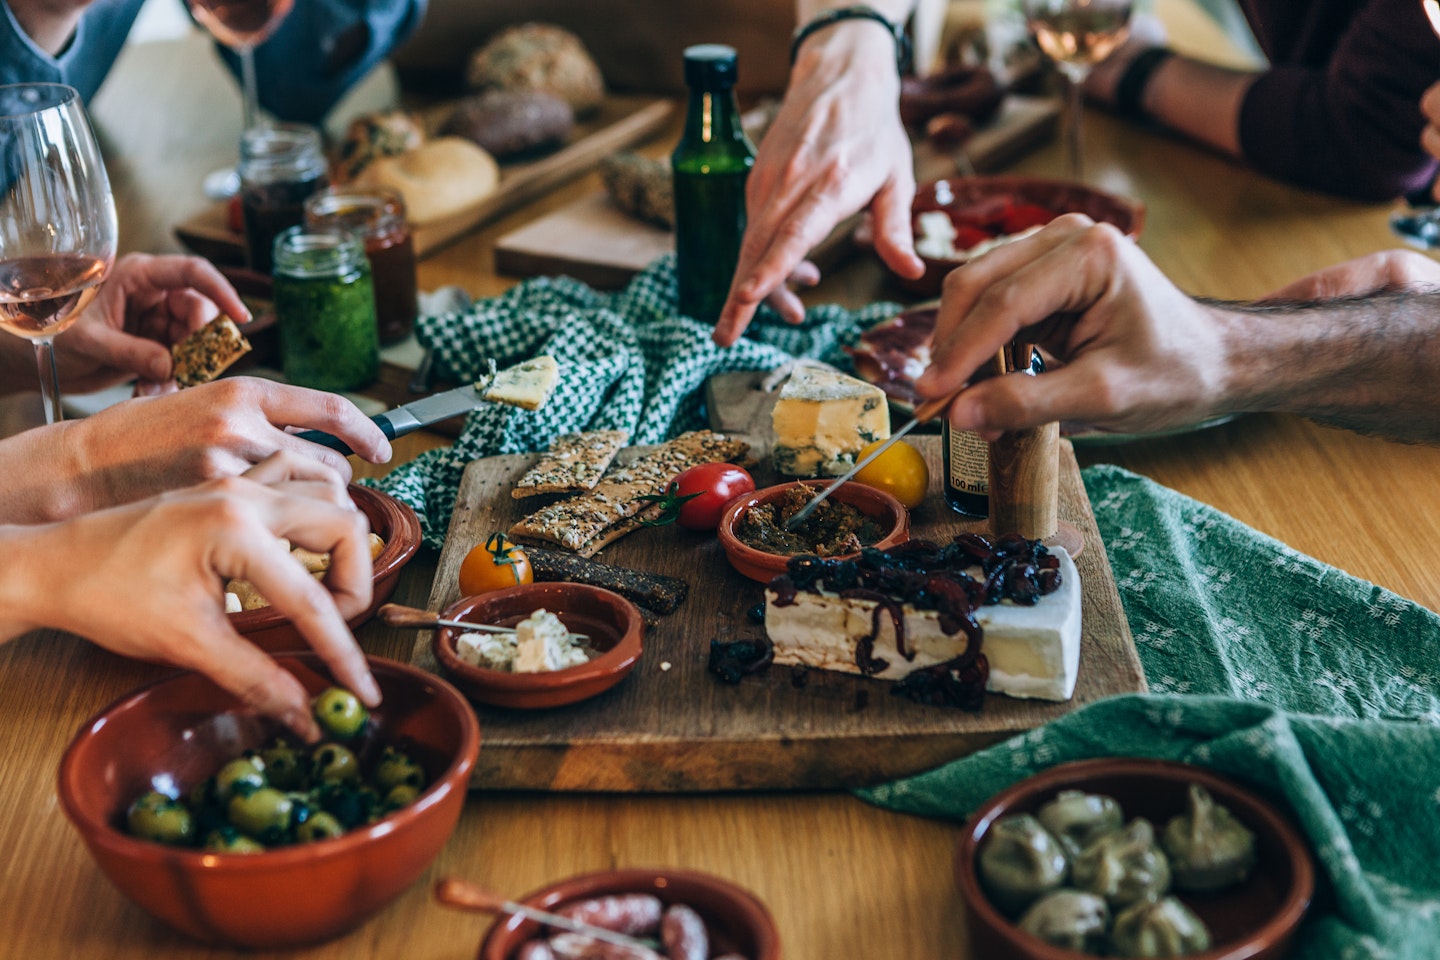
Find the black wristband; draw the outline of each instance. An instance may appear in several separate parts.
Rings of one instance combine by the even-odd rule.
[[[892,36],[895,42],[897,69],[902,76],[910,70],[912,54],[911,42],[902,24],[892,21],[879,11],[867,5],[862,4],[829,10],[821,13],[794,32],[790,50],[790,64],[794,64],[800,47],[807,38],[818,31],[845,20],[862,19],[871,20],[883,26]]]
[[[1153,47],[1140,52],[1124,70],[1116,87],[1115,108],[1120,115],[1137,120],[1149,119],[1143,105],[1143,99],[1146,87],[1153,73],[1166,61],[1175,55],[1173,50],[1163,47]]]

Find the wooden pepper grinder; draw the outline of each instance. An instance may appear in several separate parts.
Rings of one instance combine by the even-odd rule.
[[[1059,533],[1058,502],[1059,447],[1059,423],[1053,422],[1034,428],[1007,432],[989,445],[989,518],[991,534],[1017,533],[1027,538],[1050,540]],[[1032,375],[1030,360],[1033,345],[1016,341],[1004,348],[1004,372]]]

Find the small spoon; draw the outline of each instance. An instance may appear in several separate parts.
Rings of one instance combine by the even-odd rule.
[[[636,938],[569,919],[563,916],[507,900],[500,895],[467,881],[449,876],[438,881],[434,890],[435,898],[444,905],[463,910],[501,914],[516,914],[546,925],[562,929],[633,950],[654,951],[661,948],[661,944],[654,940]]]
[[[471,632],[485,632],[501,634],[515,634],[516,628],[462,621],[443,619],[436,613],[395,603],[386,603],[377,610],[378,617],[389,626],[413,629],[433,629],[437,627],[448,627]],[[581,640],[590,640],[588,634],[568,633],[569,638]]]

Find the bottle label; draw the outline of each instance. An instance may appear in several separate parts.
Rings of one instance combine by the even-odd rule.
[[[946,429],[948,467],[947,482],[949,489],[962,493],[983,496],[988,496],[989,464],[989,444],[973,432]]]

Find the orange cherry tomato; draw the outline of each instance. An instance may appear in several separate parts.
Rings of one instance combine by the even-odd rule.
[[[889,492],[906,507],[912,509],[919,506],[923,502],[929,482],[928,466],[919,450],[903,440],[899,440],[872,462],[857,473],[853,480]],[[857,463],[885,441],[875,441],[863,448],[857,456]]]
[[[462,562],[458,578],[460,592],[464,596],[472,596],[511,586],[533,582],[533,574],[530,563],[524,552],[500,533],[495,533],[482,544],[478,544],[469,551]]]

